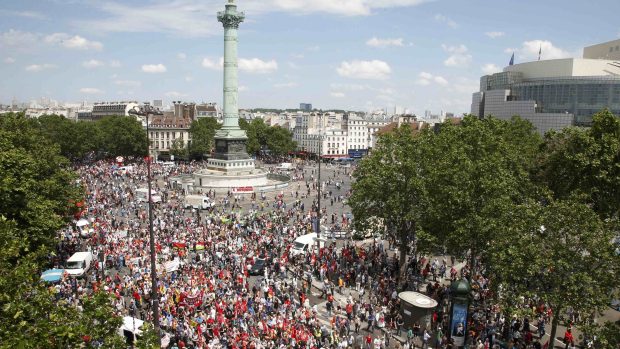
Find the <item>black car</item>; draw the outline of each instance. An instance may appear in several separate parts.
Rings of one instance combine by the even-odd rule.
[[[250,269],[249,272],[250,275],[262,275],[267,264],[267,260],[262,258],[257,258],[256,260]]]

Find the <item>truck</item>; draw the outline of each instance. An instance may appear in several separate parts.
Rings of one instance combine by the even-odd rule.
[[[318,238],[317,233],[310,233],[297,237],[294,241],[292,248],[291,246],[290,253],[291,257],[299,255],[304,255],[308,253],[311,253],[316,246],[320,248],[325,247],[326,240],[322,238]]]
[[[67,260],[65,269],[70,276],[78,277],[82,277],[90,268],[93,261],[93,254],[90,252],[76,252]]]
[[[282,163],[276,168],[279,170],[289,171],[294,170],[294,167],[292,163]]]
[[[148,188],[140,188],[136,190],[136,199],[140,202],[148,202]],[[162,201],[161,195],[160,197],[155,190],[151,190],[151,199],[153,203],[158,203]]]
[[[207,209],[211,208],[215,206],[211,199],[207,196],[201,195],[186,195],[184,201],[184,208],[203,209]]]

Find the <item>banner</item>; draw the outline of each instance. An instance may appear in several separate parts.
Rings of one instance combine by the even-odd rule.
[[[232,192],[235,193],[250,193],[254,192],[254,188],[251,186],[246,186],[244,187],[237,187],[232,189]]]
[[[452,317],[450,329],[450,333],[455,345],[458,347],[464,346],[465,340],[466,329],[467,319],[467,304],[454,303],[452,311]]]

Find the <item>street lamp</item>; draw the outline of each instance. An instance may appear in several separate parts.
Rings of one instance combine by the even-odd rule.
[[[150,256],[151,280],[151,290],[152,312],[154,329],[157,335],[158,348],[161,344],[161,341],[159,315],[159,294],[157,285],[156,262],[156,257],[155,242],[153,226],[152,199],[152,182],[150,144],[150,134],[149,115],[163,115],[159,110],[154,108],[150,104],[146,103],[140,110],[132,110],[128,113],[145,117],[146,124],[147,144],[147,172],[148,194],[148,208],[149,230]]]
[[[322,146],[322,115],[319,115],[319,145],[318,168],[318,198],[317,205],[318,203],[317,221],[318,219],[317,226],[317,237],[321,239],[321,191],[322,187],[321,180],[321,168]]]

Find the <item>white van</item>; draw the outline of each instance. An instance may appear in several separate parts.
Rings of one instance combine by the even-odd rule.
[[[325,240],[317,238],[317,233],[310,233],[305,235],[300,236],[295,239],[294,243],[289,252],[291,256],[304,255],[311,252],[315,245],[318,243],[321,248],[325,246]]]
[[[130,174],[133,173],[134,167],[130,165],[126,166],[123,166],[119,168],[118,167],[118,172],[124,175]]]
[[[184,201],[184,208],[205,209],[206,209],[210,208],[214,206],[214,204],[208,196],[200,195],[186,195]]]
[[[289,171],[294,169],[294,167],[292,163],[281,163],[277,168],[278,170],[282,170]]]
[[[142,326],[144,325],[144,321],[130,316],[123,316],[123,324],[118,330],[118,334],[125,337],[126,344],[130,345],[135,344],[140,338],[142,334]]]
[[[136,198],[138,202],[148,202],[148,188],[140,188],[136,190]],[[155,190],[151,190],[151,194],[152,202],[154,203],[158,203],[162,201],[162,200],[161,196],[157,194]]]
[[[65,269],[71,276],[81,277],[88,271],[92,263],[93,259],[93,254],[90,252],[76,252],[68,259],[66,264]]]

